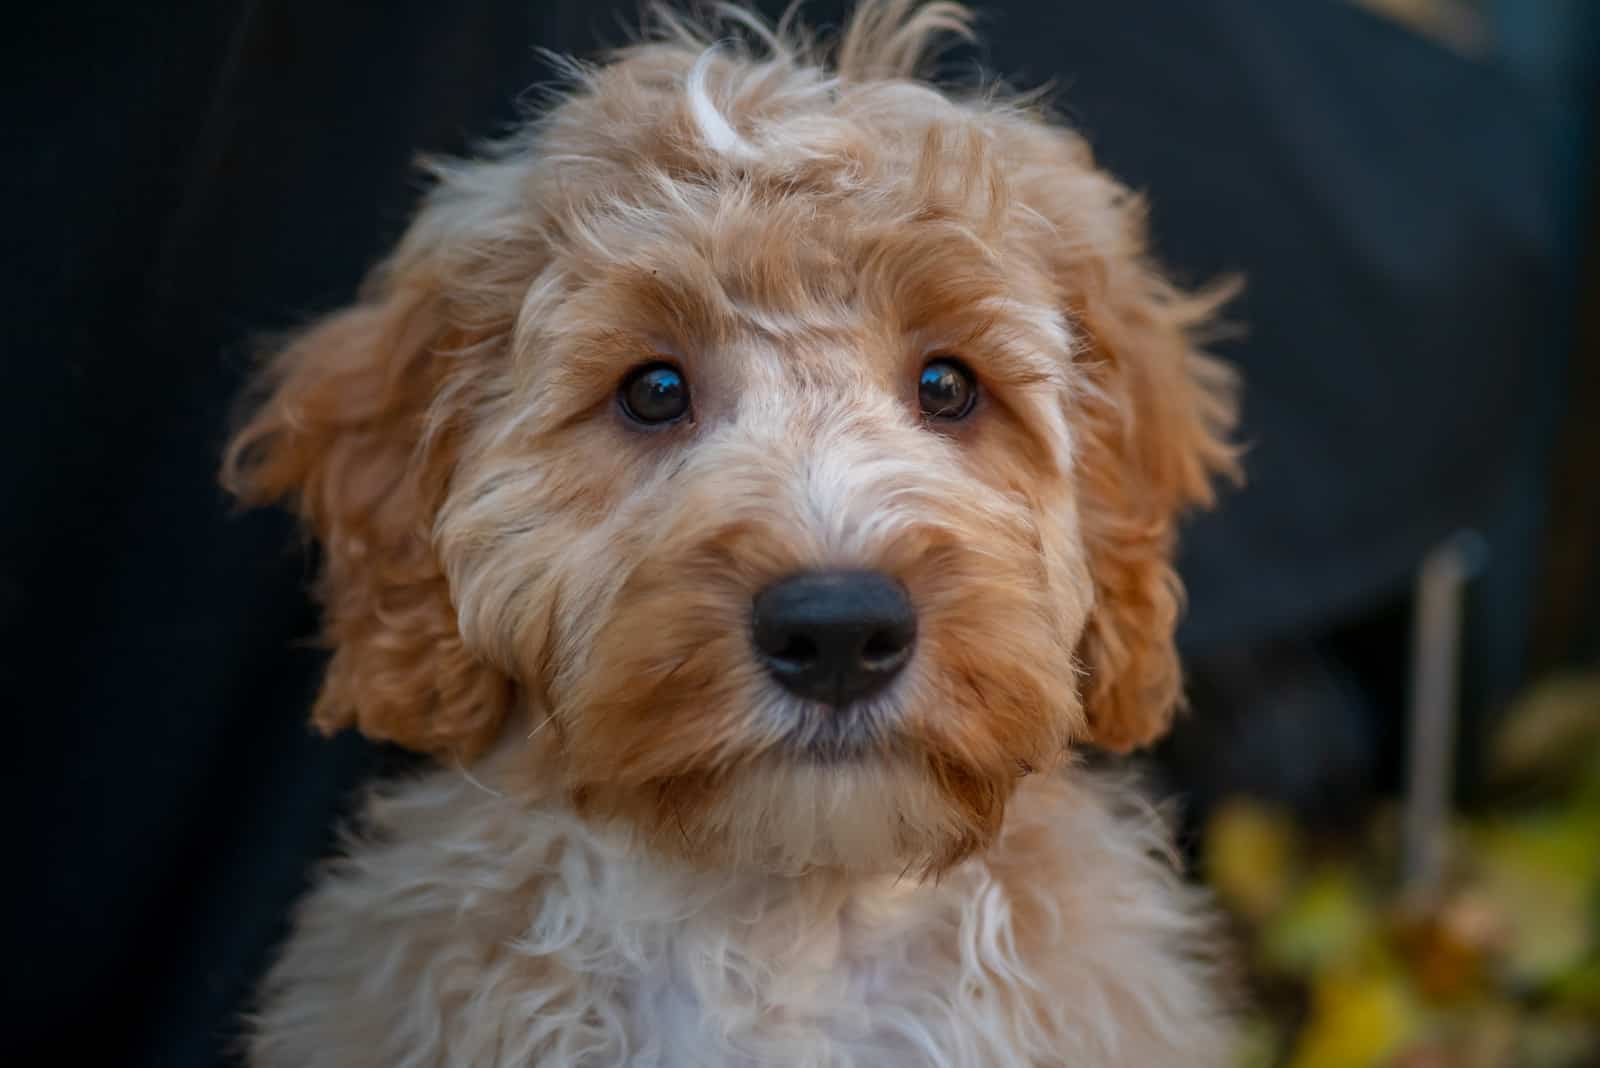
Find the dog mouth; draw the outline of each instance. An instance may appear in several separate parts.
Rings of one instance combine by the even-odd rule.
[[[892,745],[894,732],[892,711],[881,700],[847,702],[835,704],[807,702],[802,708],[790,710],[791,726],[783,733],[779,746],[782,756],[808,764],[819,765],[859,764],[885,754]]]

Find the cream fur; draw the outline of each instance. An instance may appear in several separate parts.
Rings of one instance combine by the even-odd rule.
[[[1211,1068],[1226,1063],[1227,1017],[1209,964],[1210,932],[1198,895],[1181,884],[1166,857],[1165,830],[1133,792],[1100,774],[1070,771],[1020,790],[998,844],[933,881],[820,873],[797,877],[696,870],[643,851],[622,828],[598,829],[557,804],[513,798],[496,757],[468,777],[447,769],[378,792],[367,807],[366,826],[299,909],[295,935],[266,983],[252,1055],[261,1068],[583,1065],[917,1065],[982,1068],[1037,1065]]]

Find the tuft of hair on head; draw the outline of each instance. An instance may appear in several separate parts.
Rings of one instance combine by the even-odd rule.
[[[800,0],[794,0],[774,24],[744,7],[728,3],[712,4],[689,16],[664,3],[651,4],[644,27],[643,41],[665,43],[699,54],[684,80],[690,115],[703,143],[715,152],[734,160],[755,158],[759,149],[729,119],[731,100],[742,86],[718,82],[723,56],[749,65],[742,78],[759,82],[765,73],[805,66],[824,71],[840,85],[922,77],[947,45],[959,40],[972,40],[973,13],[963,5],[943,0],[864,0],[855,7],[835,42],[821,42],[799,23]]]
[[[834,42],[817,39],[799,20],[804,0],[792,0],[776,22],[769,22],[746,7],[731,3],[714,3],[701,9],[697,17],[686,16],[664,2],[650,5],[647,35],[693,49],[707,49],[720,40],[737,46],[741,58],[758,58],[764,61],[829,67],[845,83],[922,77],[944,48],[957,41],[972,41],[975,16],[970,8],[950,0],[863,0],[855,5]]]
[[[733,158],[754,158],[757,154],[756,148],[742,137],[719,108],[707,83],[708,73],[717,54],[717,47],[713,45],[704,51],[689,72],[686,82],[686,91],[691,115],[703,141],[715,152]]]
[[[941,45],[956,40],[973,40],[974,14],[966,6],[946,0],[865,0],[857,6],[847,24],[834,56],[834,64],[839,77],[846,82],[918,77],[925,73],[927,64],[938,56]]]

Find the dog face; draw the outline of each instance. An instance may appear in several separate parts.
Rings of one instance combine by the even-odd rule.
[[[266,377],[267,397],[229,452],[227,478],[248,499],[292,498],[324,545],[321,585],[333,657],[315,719],[426,750],[470,758],[517,722],[525,782],[600,818],[628,822],[658,847],[722,865],[940,868],[988,842],[1020,777],[1059,765],[1078,740],[1123,751],[1159,734],[1175,702],[1173,524],[1183,506],[1208,500],[1210,475],[1229,468],[1227,377],[1190,343],[1216,302],[1179,294],[1143,262],[1138,207],[1071,136],[1020,105],[954,100],[908,78],[935,34],[963,17],[942,5],[867,4],[846,31],[829,72],[807,45],[750,23],[762,54],[721,53],[680,23],[600,69],[574,69],[575,89],[543,118],[475,162],[447,165],[398,251],[375,273],[361,302],[315,325],[280,353]]]

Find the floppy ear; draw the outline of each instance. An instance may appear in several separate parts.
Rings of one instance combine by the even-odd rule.
[[[1078,648],[1090,742],[1121,753],[1143,746],[1164,733],[1181,698],[1181,675],[1173,633],[1183,594],[1173,563],[1178,521],[1187,508],[1212,504],[1214,476],[1237,476],[1236,452],[1226,439],[1235,424],[1235,381],[1229,369],[1197,349],[1197,332],[1210,323],[1233,287],[1187,295],[1168,282],[1146,256],[1146,227],[1142,202],[1095,168],[1086,147],[1075,136],[1055,131],[1045,147],[1033,141],[1029,205],[1051,224],[1046,260],[1077,334],[1078,395],[1074,398],[1079,522],[1096,599]]]
[[[266,397],[227,447],[223,483],[248,504],[289,501],[323,546],[318,591],[325,613],[325,639],[334,652],[312,718],[328,734],[353,724],[370,737],[433,753],[471,756],[493,739],[512,693],[508,679],[463,648],[445,577],[432,547],[431,525],[449,481],[462,414],[447,407],[459,391],[447,388],[449,376],[463,371],[451,353],[464,342],[443,324],[438,301],[425,282],[379,273],[362,302],[311,325],[275,356],[262,379]]]
[[[1164,733],[1181,698],[1181,673],[1173,634],[1183,594],[1173,563],[1178,520],[1186,509],[1213,503],[1212,476],[1237,472],[1235,454],[1224,437],[1234,423],[1232,376],[1226,367],[1194,349],[1193,330],[1209,321],[1222,297],[1182,295],[1136,258],[1106,265],[1097,284],[1081,290],[1077,319],[1089,336],[1081,358],[1090,384],[1083,399],[1078,474],[1080,524],[1097,599],[1079,647],[1079,662],[1087,674],[1084,701],[1092,742],[1122,753],[1149,743]]]

